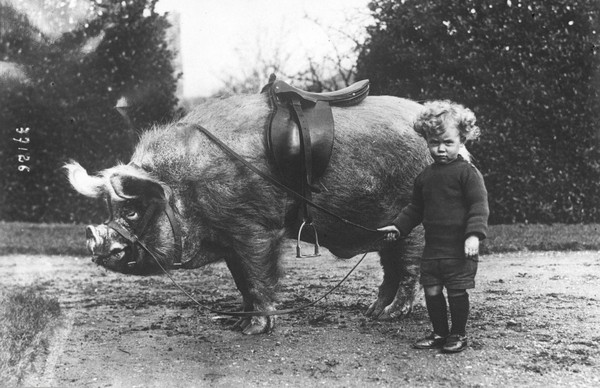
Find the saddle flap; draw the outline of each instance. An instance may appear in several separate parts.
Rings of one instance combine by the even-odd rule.
[[[300,188],[304,173],[303,164],[303,147],[300,129],[292,111],[286,106],[277,104],[266,132],[267,147],[279,173],[290,187],[296,189]],[[324,173],[329,163],[333,146],[334,136],[334,125],[333,116],[329,104],[324,101],[316,101],[314,105],[302,104],[302,111],[310,133],[311,152],[310,153],[312,169],[310,173],[312,180],[311,184]]]

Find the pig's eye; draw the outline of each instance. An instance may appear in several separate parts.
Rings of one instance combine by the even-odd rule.
[[[123,212],[123,217],[131,221],[136,221],[138,218],[138,214],[135,210],[131,209],[125,209]]]

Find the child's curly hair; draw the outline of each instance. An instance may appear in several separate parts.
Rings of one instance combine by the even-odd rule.
[[[424,105],[425,109],[418,115],[413,125],[414,130],[422,137],[426,139],[431,135],[439,135],[445,132],[449,126],[455,125],[459,132],[462,144],[468,141],[475,140],[480,136],[480,131],[479,127],[475,125],[476,119],[474,113],[469,109],[457,103],[452,102],[448,100],[436,100],[427,102]]]

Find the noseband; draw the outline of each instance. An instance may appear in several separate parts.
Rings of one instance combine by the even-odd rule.
[[[103,224],[112,229],[131,244],[133,249],[133,261],[127,261],[125,255],[122,260],[127,268],[132,269],[141,264],[141,256],[136,248],[138,246],[144,250],[158,262],[157,258],[153,252],[149,250],[145,243],[141,240],[147,230],[150,223],[155,217],[155,215],[161,211],[165,213],[170,223],[173,234],[175,250],[175,256],[172,266],[175,270],[182,267],[182,235],[180,226],[176,219],[171,205],[165,200],[152,202],[146,210],[139,224],[135,227],[132,233],[114,220],[111,204],[109,198],[107,200],[110,218]]]

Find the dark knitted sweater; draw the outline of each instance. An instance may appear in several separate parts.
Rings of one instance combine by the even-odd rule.
[[[411,203],[405,207],[393,223],[400,231],[402,235],[408,235],[413,228],[422,222],[425,230],[425,247],[422,259],[457,258],[464,258],[464,241],[469,234],[477,234],[481,240],[487,237],[487,224],[489,213],[487,194],[482,175],[477,168],[459,156],[456,160],[448,164],[439,164],[435,163],[425,168],[415,181]]]

